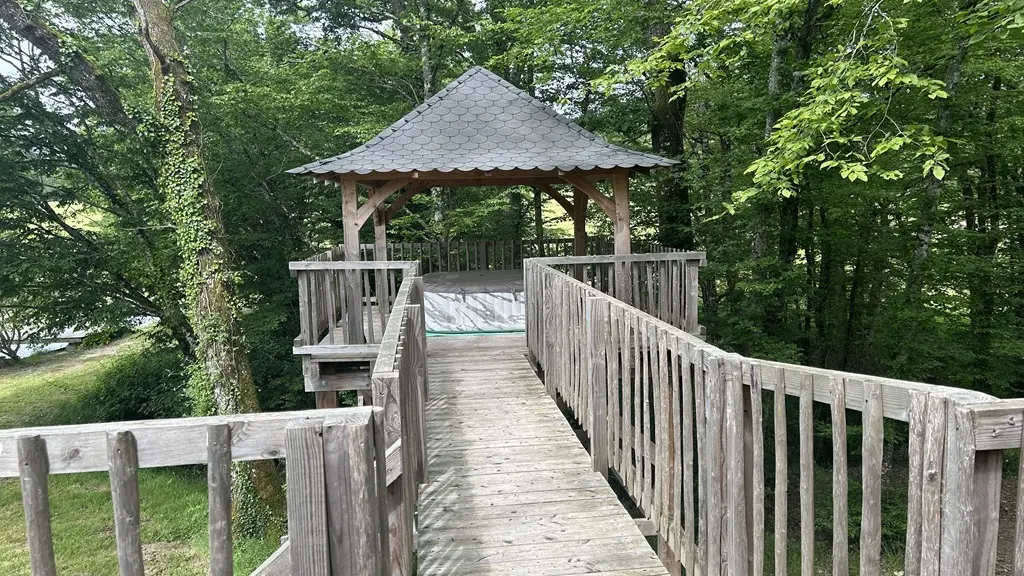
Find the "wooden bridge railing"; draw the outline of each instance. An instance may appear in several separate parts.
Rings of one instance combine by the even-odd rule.
[[[426,337],[423,304],[423,291],[418,262],[400,261],[339,261],[341,250],[336,248],[310,260],[290,263],[290,269],[298,277],[302,332],[292,351],[302,357],[306,390],[320,394],[333,394],[340,389],[355,389],[368,393],[363,399],[382,410],[386,489],[383,499],[387,510],[386,526],[390,536],[389,565],[394,575],[411,575],[414,555],[413,525],[419,485],[426,480],[426,446],[424,412],[427,389],[426,360]],[[349,377],[358,372],[335,372],[348,363],[359,364],[368,363],[366,388],[352,388],[341,376]],[[351,337],[354,330],[347,320],[355,318],[366,331]],[[332,331],[336,329],[347,334],[333,341]],[[379,322],[380,330],[376,334],[371,326]],[[347,315],[345,310],[358,310],[357,314]]]
[[[694,335],[701,335],[703,330],[698,321],[698,284],[699,268],[706,265],[705,253],[675,251],[625,255],[604,255],[581,257],[554,257],[541,259],[545,266],[571,274],[578,280],[633,307]]]
[[[481,240],[434,242],[415,242],[387,243],[384,260],[418,261],[423,274],[435,272],[452,272],[482,270],[509,270],[522,269],[524,259],[540,257],[564,257],[573,255],[573,238],[548,238],[541,240],[501,240],[485,241]],[[587,239],[586,253],[593,256],[613,254],[614,250],[613,240],[599,237],[591,237]],[[637,253],[661,253],[678,251],[655,243],[638,243],[631,248]],[[360,259],[366,261],[377,260],[375,244],[360,244]],[[333,260],[342,260],[341,247],[330,251]]]
[[[413,572],[414,543],[413,532],[415,506],[418,500],[419,485],[427,481],[426,423],[424,418],[427,390],[426,355],[426,338],[421,277],[409,275],[403,281],[395,300],[372,372],[372,391],[373,405],[383,408],[383,434],[387,448],[388,467],[387,482],[388,528],[392,544],[390,562],[394,576],[410,576]]]
[[[882,543],[882,480],[885,420],[906,422],[909,433],[905,456],[909,471],[905,565],[907,575],[994,575],[997,556],[1013,558],[1014,574],[1024,574],[1024,482],[1018,491],[1017,536],[1012,550],[997,550],[1003,450],[1021,448],[1024,400],[1002,401],[971,391],[746,358],[720,350],[682,329],[607,294],[608,283],[586,284],[555,268],[574,264],[566,259],[536,259],[525,262],[528,350],[542,370],[549,393],[564,400],[589,435],[595,470],[615,476],[656,529],[662,555],[674,569],[705,576],[789,574],[789,491],[799,492],[799,573],[810,576],[815,570],[815,425],[831,426],[832,574],[849,574],[851,564],[862,575],[880,575]],[[861,507],[858,541],[850,541],[850,475],[860,459]],[[849,451],[847,413],[861,413],[860,453]],[[788,438],[786,413],[799,414],[798,438]],[[815,416],[815,405],[828,405],[829,422]],[[790,474],[790,450],[798,451],[798,470]]]
[[[387,524],[385,462],[385,410],[367,407],[324,410],[17,429],[0,431],[0,477],[20,477],[25,514],[32,576],[51,576],[57,573],[50,516],[48,481],[49,475],[101,471],[109,471],[119,571],[122,576],[140,576],[144,573],[138,469],[206,463],[208,469],[209,505],[210,575],[232,575],[231,487],[232,462],[284,458],[286,463],[288,543],[254,573],[266,576],[328,574],[378,576],[391,575],[389,531],[379,529]]]

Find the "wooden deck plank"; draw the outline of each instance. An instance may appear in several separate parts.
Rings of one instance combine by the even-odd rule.
[[[585,573],[612,576],[661,576],[668,573],[602,476],[591,470],[591,459],[525,358],[525,339],[521,334],[430,338],[428,342],[428,373],[431,384],[426,410],[430,482],[421,489],[418,562],[421,575],[506,575],[553,576]]]

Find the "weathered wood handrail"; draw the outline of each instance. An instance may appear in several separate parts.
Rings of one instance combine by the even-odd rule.
[[[389,531],[380,529],[389,522],[383,496],[386,492],[383,409],[369,407],[82,425],[0,430],[0,477],[21,477],[32,576],[56,574],[49,504],[48,475],[109,470],[119,570],[123,576],[144,574],[139,499],[138,469],[189,464],[208,465],[209,506],[210,574],[232,575],[231,502],[230,482],[232,461],[284,458],[286,463],[289,540],[287,559],[288,573],[296,576],[334,574],[377,576],[391,575]],[[278,567],[285,563],[281,553],[274,562]]]
[[[722,351],[674,323],[666,322],[615,297],[616,282],[581,282],[568,274],[577,262],[561,258],[529,260],[525,263],[528,349],[543,373],[548,390],[567,404],[590,437],[595,470],[614,474],[655,527],[668,564],[685,568],[687,574],[764,574],[767,510],[774,509],[774,573],[787,574],[788,449],[799,450],[800,542],[803,575],[814,571],[814,402],[831,405],[833,437],[833,562],[836,574],[846,574],[850,563],[860,563],[860,574],[880,574],[883,418],[910,423],[906,574],[994,575],[1003,449],[1021,447],[1023,400],[1003,401],[972,391],[751,359]],[[848,509],[847,410],[862,412],[862,517],[860,543],[847,542]],[[774,425],[774,506],[765,503],[765,407],[770,407]],[[788,397],[798,397],[799,431],[797,442],[787,440],[785,420],[773,414],[785,414]],[[1024,507],[1014,551],[1024,569]],[[859,552],[859,559],[848,558],[850,550]]]
[[[296,340],[293,352],[301,356],[307,391],[329,394],[350,384],[353,373],[341,384],[331,383],[334,376],[321,373],[322,364],[368,363],[372,369],[366,379],[366,400],[382,410],[382,434],[385,453],[384,482],[387,490],[384,496],[387,516],[383,521],[390,535],[390,565],[394,574],[412,574],[414,509],[417,501],[419,484],[426,480],[426,453],[424,411],[426,392],[426,338],[423,308],[423,292],[418,262],[340,261],[341,249],[332,249],[306,261],[291,264],[290,268],[299,280],[300,304],[303,335]],[[349,327],[340,342],[332,340],[332,327],[343,321],[345,307],[350,310],[360,307],[362,311],[353,317],[366,320],[365,342],[351,337],[353,330]],[[352,286],[338,275],[362,273],[361,281]],[[375,337],[373,324],[380,320],[380,338]],[[346,303],[339,309],[333,308],[338,302]],[[329,302],[325,310],[321,302]]]

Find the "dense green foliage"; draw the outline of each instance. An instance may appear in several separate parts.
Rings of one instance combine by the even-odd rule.
[[[708,250],[710,265],[703,276],[703,318],[713,340],[743,353],[975,388],[1004,395],[1024,392],[1022,260],[1024,189],[1021,4],[1018,0],[915,2],[813,0],[658,3],[629,0],[464,3],[422,0],[389,4],[279,0],[267,4],[236,0],[193,0],[175,11],[176,27],[189,52],[205,168],[221,201],[233,259],[238,266],[238,301],[262,403],[277,408],[303,401],[286,344],[296,331],[296,305],[284,262],[341,239],[337,191],[283,175],[289,166],[356,146],[473,63],[487,65],[612,140],[682,159],[681,167],[635,184],[635,232],[675,246]],[[45,74],[54,64],[0,23],[0,105],[1,297],[31,312],[32,323],[53,326],[120,324],[136,314],[160,316],[165,334],[188,355],[193,331],[184,312],[175,229],[158,181],[157,141],[121,131],[63,74]],[[131,17],[120,4],[66,1],[24,6],[55,26],[70,47],[85,55],[118,91],[133,121],[145,124],[152,108],[146,57],[136,40]],[[535,234],[533,190],[438,190],[417,197],[389,231],[395,240],[528,237]],[[592,212],[594,230],[607,229],[603,216]]]
[[[174,29],[184,47],[195,101],[188,125],[198,128],[202,156],[180,167],[210,186],[221,206],[233,295],[262,409],[309,406],[289,344],[298,331],[295,287],[286,263],[341,241],[340,191],[286,175],[285,169],[356,147],[473,64],[485,65],[609,140],[679,159],[677,168],[633,180],[635,238],[709,252],[701,280],[701,319],[714,343],[747,355],[965,387],[1007,396],[1024,394],[1024,0],[644,0],[343,0],[187,0],[175,3]],[[187,242],[210,223],[196,210],[193,224],[174,209],[197,210],[198,188],[179,198],[168,178],[167,124],[154,117],[153,77],[129,7],[109,0],[0,0],[0,305],[33,329],[57,330],[73,326],[120,327],[136,316],[160,317],[157,355],[120,361],[111,374],[160,385],[125,391],[127,380],[96,397],[104,418],[169,415],[183,379],[179,358],[195,358],[197,342],[182,260],[199,258],[208,247]],[[412,200],[389,228],[393,241],[530,238],[561,223],[535,190],[435,189]],[[54,28],[60,39],[60,62],[26,41],[10,16],[18,5]],[[111,112],[109,95],[82,90],[81,63],[110,84],[124,108]],[[590,232],[610,235],[608,219],[592,208]],[[901,541],[897,523],[886,543]]]

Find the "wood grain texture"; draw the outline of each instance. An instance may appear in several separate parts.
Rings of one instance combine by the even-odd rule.
[[[231,492],[231,471],[232,465],[231,442],[231,427],[225,423],[208,427],[207,435],[208,524],[210,562],[209,575],[214,576],[231,576],[233,572],[232,509]]]
[[[832,423],[832,465],[832,499],[833,517],[832,536],[833,576],[847,576],[849,572],[848,520],[848,482],[847,437],[845,390],[846,380],[832,377],[830,384],[832,399],[831,405]]]
[[[57,573],[54,549],[49,501],[48,460],[45,442],[39,435],[20,437],[17,442],[18,459],[21,465],[20,485],[25,518],[30,566],[32,576],[55,576]]]
[[[860,576],[881,576],[882,515],[881,501],[882,481],[884,426],[882,411],[881,387],[876,383],[865,383],[865,404],[863,414],[862,451],[862,501],[860,551]]]
[[[0,431],[0,477],[17,477],[20,472],[17,458],[16,441],[19,436],[39,435],[46,441],[50,474],[59,474],[108,470],[107,433],[122,431],[131,432],[138,448],[139,468],[147,468],[199,464],[205,464],[208,456],[206,448],[207,428],[212,425],[227,424],[232,427],[232,458],[236,461],[245,461],[280,458],[285,456],[285,427],[290,420],[305,418],[322,418],[336,413],[329,410],[305,410],[299,411],[241,414],[226,416],[124,422],[16,429]],[[371,408],[345,408],[344,417],[367,418]]]
[[[591,460],[537,377],[528,368],[522,335],[491,335],[487,336],[430,338],[428,369],[431,387],[426,406],[428,446],[444,446],[443,451],[430,450],[430,481],[422,487],[419,512],[418,559],[419,575],[547,575],[589,572],[629,575],[669,574],[601,475],[591,470]],[[481,420],[481,403],[474,398],[494,398],[503,403],[499,411],[488,411]],[[504,402],[509,389],[514,389],[514,402]],[[537,436],[530,430],[539,425]]]
[[[330,574],[330,557],[328,537],[322,430],[322,421],[298,420],[288,424],[286,431],[286,449],[288,453],[286,464],[288,528],[291,546],[289,552],[291,573],[295,576],[325,576]]]
[[[140,576],[144,573],[141,534],[141,520],[138,478],[138,450],[134,435],[126,431],[110,432],[107,437],[107,446],[111,492],[114,514],[114,523],[119,571],[120,576]]]
[[[814,504],[813,415],[814,384],[811,375],[806,375],[802,382],[799,406],[799,429],[800,437],[799,441],[800,457],[800,488],[801,576],[814,576]]]
[[[940,563],[942,527],[941,520],[942,488],[943,482],[947,418],[946,400],[938,395],[929,395],[926,400],[924,449],[921,470],[922,478],[921,501],[921,549],[919,567],[921,575],[939,574]]]
[[[774,544],[775,576],[784,576],[788,575],[788,489],[789,485],[788,468],[788,440],[786,402],[786,395],[784,391],[775,390],[773,409],[775,472],[774,533]],[[782,368],[774,367],[776,381],[785,381],[785,376]]]
[[[378,539],[380,529],[378,511],[383,508],[377,493],[378,482],[374,470],[375,449],[372,418],[363,423],[344,423],[328,419],[324,422],[322,435],[328,535],[332,576],[377,576],[382,572],[377,562],[384,562],[388,556],[382,555]]]
[[[762,382],[761,369],[759,365],[749,365],[750,376],[749,385],[751,413],[750,431],[752,436],[752,468],[751,472],[752,488],[752,510],[750,515],[752,522],[749,532],[752,536],[750,553],[752,557],[751,575],[760,576],[764,575],[765,531],[765,519],[764,428]]]

